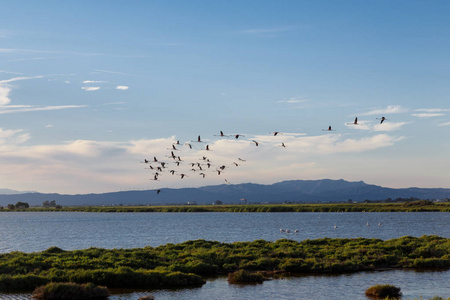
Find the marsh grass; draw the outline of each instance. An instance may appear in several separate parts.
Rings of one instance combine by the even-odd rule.
[[[205,283],[205,277],[224,275],[242,270],[250,272],[273,273],[300,273],[304,274],[325,273],[338,274],[363,271],[378,270],[387,268],[425,270],[432,269],[447,270],[450,266],[450,239],[435,236],[405,237],[387,240],[361,238],[349,239],[338,239],[324,238],[312,240],[297,241],[282,239],[273,242],[262,240],[248,242],[222,243],[215,241],[195,240],[177,244],[168,244],[160,246],[131,249],[111,249],[91,248],[83,250],[66,251],[54,246],[44,251],[32,253],[15,252],[0,254],[0,291],[4,292],[30,290],[50,282],[92,283],[110,288],[131,288],[135,289],[164,288],[176,288],[200,286]]]
[[[32,299],[41,300],[61,299],[72,300],[86,300],[93,299],[98,300],[107,299],[109,295],[109,291],[105,287],[97,286],[91,283],[84,284],[66,283],[50,283],[44,286],[41,286],[35,289],[32,294]]]
[[[31,207],[26,209],[4,210],[7,211],[71,211],[94,212],[164,212],[168,213],[173,212],[243,212],[247,213],[254,212],[432,212],[450,212],[450,203],[443,202],[438,204],[428,200],[418,200],[418,201],[394,203],[329,203],[307,204],[259,204],[237,205],[184,205],[150,206],[85,206],[53,208]]]
[[[365,295],[369,297],[371,297],[379,299],[397,299],[402,296],[401,295],[400,288],[392,285],[386,284],[382,285],[376,285],[369,288],[365,291]]]
[[[231,283],[262,283],[265,279],[262,273],[258,272],[252,272],[242,269],[235,272],[233,272],[228,274],[228,282]]]

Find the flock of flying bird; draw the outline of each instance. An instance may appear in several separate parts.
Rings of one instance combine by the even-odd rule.
[[[239,157],[232,161],[227,163],[213,161],[208,156],[208,152],[213,151],[207,143],[202,140],[200,134],[197,139],[183,144],[178,141],[169,146],[170,154],[162,158],[153,156],[153,159],[145,159],[141,163],[145,163],[148,167],[153,172],[150,180],[159,181],[162,175],[167,173],[173,176],[178,176],[182,179],[192,176],[199,176],[204,178],[210,173],[214,173],[220,175],[232,168],[240,166],[247,161]],[[194,150],[195,155],[200,144],[201,156],[192,161],[192,155],[188,154],[189,159],[184,159],[179,153],[185,150]],[[214,135],[223,138],[231,138],[237,140],[245,136],[241,134],[226,135],[221,130],[219,135]],[[280,132],[276,131],[269,133],[272,136],[279,136],[284,134]],[[346,125],[361,125],[356,117],[354,121]],[[257,147],[260,145],[260,142],[254,140],[249,141]],[[322,131],[336,131],[330,126],[326,129],[322,129]],[[381,125],[386,119],[385,117],[378,118]],[[279,147],[286,148],[285,142],[280,142]],[[161,191],[159,188],[156,192],[158,195]],[[228,180],[224,179],[225,183],[229,184]],[[240,200],[247,202],[244,198]]]

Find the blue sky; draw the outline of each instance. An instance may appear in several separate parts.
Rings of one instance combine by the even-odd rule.
[[[11,1],[3,3],[0,25],[0,188],[74,194],[139,189],[192,187],[215,184],[252,182],[267,184],[284,180],[330,178],[364,182],[390,187],[450,187],[449,131],[450,127],[450,26],[448,1],[91,1],[40,1]],[[168,165],[153,181],[158,163],[146,164],[141,161],[155,157]],[[177,169],[171,156],[172,144],[178,142],[176,153],[183,161]],[[228,135],[242,134],[240,138],[215,136],[221,131]],[[212,165],[207,171],[203,155],[210,159]],[[199,161],[204,170],[191,164]],[[219,176],[216,169],[227,166]],[[360,125],[351,125],[356,116]],[[199,134],[204,143],[195,143]],[[324,131],[330,125],[334,131]],[[381,125],[379,118],[387,118]]]

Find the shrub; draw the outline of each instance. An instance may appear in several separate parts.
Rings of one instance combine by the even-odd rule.
[[[33,299],[41,300],[60,299],[76,300],[93,299],[107,299],[109,295],[109,291],[104,287],[96,286],[91,283],[84,284],[68,283],[50,283],[46,285],[38,287],[34,290],[32,295]]]
[[[392,297],[397,298],[401,296],[400,290],[401,289],[397,287],[392,285],[386,284],[384,285],[376,285],[369,288],[365,291],[366,296],[373,297],[387,298]]]
[[[20,291],[32,290],[36,287],[45,284],[47,284],[50,280],[44,277],[30,274],[24,275],[16,275],[12,276],[10,275],[2,274],[0,277],[0,290],[8,292],[15,291],[13,292]]]
[[[231,283],[261,283],[264,281],[264,277],[260,272],[254,273],[242,269],[235,272],[231,273],[228,274],[228,282]]]

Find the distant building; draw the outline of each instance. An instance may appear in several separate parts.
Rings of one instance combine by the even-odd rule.
[[[189,201],[188,200],[187,205],[197,205],[196,201]]]

